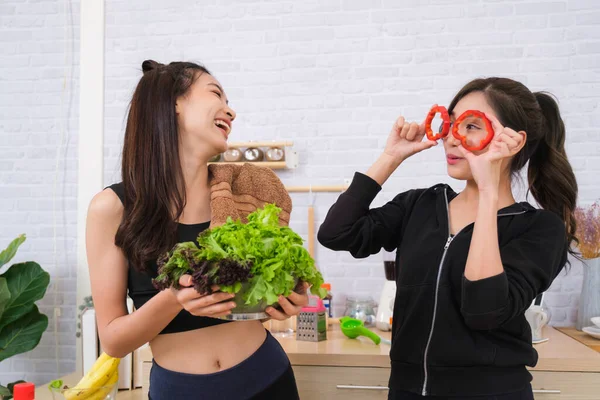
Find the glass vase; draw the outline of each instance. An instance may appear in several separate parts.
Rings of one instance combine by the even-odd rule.
[[[593,326],[593,324],[590,320],[591,318],[600,316],[600,258],[596,258],[592,259],[587,259],[583,260],[583,268],[584,272],[582,289],[580,298],[576,329],[581,331],[583,327]]]

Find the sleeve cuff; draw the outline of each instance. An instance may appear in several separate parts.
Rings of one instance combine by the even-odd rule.
[[[353,180],[348,188],[345,193],[346,194],[358,200],[361,204],[370,205],[381,190],[381,186],[374,180],[368,176],[359,172],[355,172]]]
[[[506,273],[502,273],[491,277],[475,281],[471,281],[463,276],[462,295],[462,309],[463,313],[471,315],[479,315],[499,312],[506,306],[508,295],[508,281]]]

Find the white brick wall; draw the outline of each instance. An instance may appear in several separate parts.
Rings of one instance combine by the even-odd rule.
[[[19,233],[26,233],[27,239],[12,262],[34,260],[51,274],[51,282],[44,299],[38,302],[41,311],[49,317],[49,326],[36,349],[28,353],[10,358],[0,363],[0,383],[5,384],[18,379],[32,380],[40,384],[56,378],[57,368],[63,374],[75,370],[76,290],[76,216],[77,132],[78,94],[76,89],[78,56],[78,4],[71,5],[75,31],[71,31],[71,15],[63,2],[53,1],[30,2],[6,0],[0,3],[0,216],[3,225],[0,231],[0,246],[3,250]],[[62,314],[55,325],[54,310],[56,306]],[[61,363],[56,365],[56,349]],[[73,82],[67,78],[72,69]]]
[[[141,73],[141,62],[149,57],[158,61],[187,60],[203,62],[223,84],[238,115],[233,133],[235,140],[292,139],[302,161],[298,169],[279,173],[288,184],[340,184],[357,170],[365,171],[381,150],[390,127],[399,114],[421,121],[432,103],[447,104],[455,92],[471,78],[495,74],[520,79],[533,90],[549,90],[559,98],[568,131],[568,152],[579,179],[581,203],[588,203],[600,196],[597,176],[600,171],[600,138],[592,122],[599,109],[600,67],[600,3],[592,0],[549,1],[385,0],[370,1],[342,0],[269,1],[247,0],[188,0],[179,2],[106,0],[106,185],[119,179],[120,152],[127,104]],[[35,258],[50,270],[59,289],[56,303],[62,306],[59,330],[64,368],[74,367],[75,293],[74,289],[75,227],[76,125],[77,106],[73,107],[67,162],[60,165],[58,203],[64,200],[66,213],[58,209],[58,266],[54,261],[52,239],[52,189],[56,147],[59,143],[60,99],[64,62],[63,2],[4,0],[0,6],[0,52],[0,117],[1,215],[5,226],[0,237],[5,242],[22,231],[30,236],[19,258]],[[342,313],[347,294],[372,295],[376,301],[384,280],[380,255],[362,261],[316,246],[317,265],[332,285],[336,313]],[[462,184],[447,178],[440,148],[414,157],[391,178],[374,204],[378,206],[407,188],[449,181],[458,190]],[[54,337],[49,329],[37,351],[0,364],[0,382],[23,376],[42,382],[51,377]],[[547,298],[555,326],[574,323],[581,282],[580,266],[576,262],[570,273],[558,279]],[[307,194],[294,194],[293,228],[306,237]],[[321,222],[337,194],[315,194],[316,218]],[[78,4],[74,5],[75,34],[78,35]],[[43,303],[51,309],[54,301],[51,295]]]

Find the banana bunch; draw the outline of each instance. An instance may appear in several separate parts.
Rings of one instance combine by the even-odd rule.
[[[115,358],[110,356],[103,352],[92,367],[82,379],[72,388],[65,390],[63,394],[66,400],[103,400],[111,390],[118,380],[118,367],[120,362],[120,358]]]

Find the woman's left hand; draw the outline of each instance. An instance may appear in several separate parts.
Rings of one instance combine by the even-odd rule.
[[[298,314],[302,308],[308,304],[308,295],[307,290],[310,284],[304,283],[287,297],[280,296],[278,301],[283,311],[278,310],[273,307],[269,307],[265,310],[273,319],[280,320],[284,320]]]
[[[486,114],[486,117],[491,121],[494,132],[494,136],[488,147],[487,151],[477,155],[466,149],[461,145],[458,146],[459,150],[468,162],[474,179],[477,184],[480,191],[497,191],[502,171],[502,161],[516,154],[521,149],[526,136],[524,131],[517,132],[510,128],[502,126],[496,117]]]

